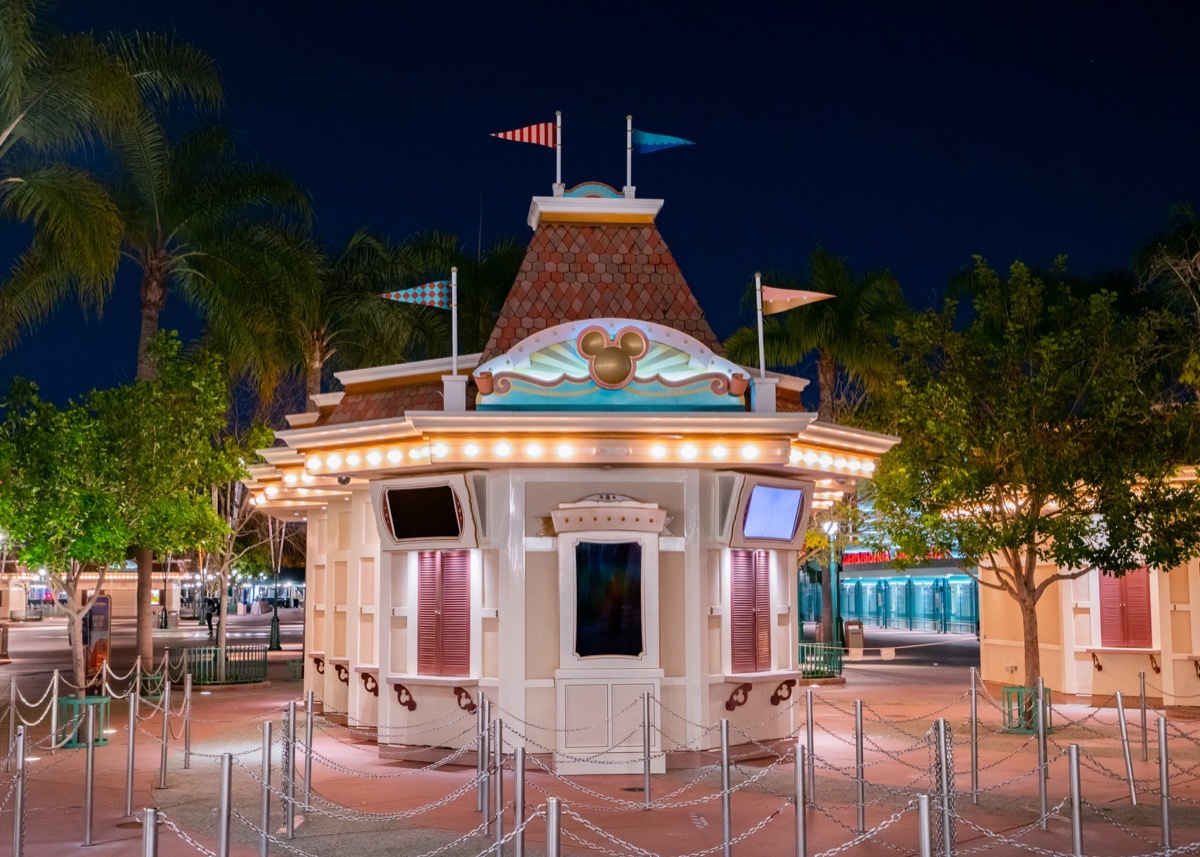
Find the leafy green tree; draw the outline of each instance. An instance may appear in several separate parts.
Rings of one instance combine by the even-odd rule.
[[[810,256],[808,277],[805,281],[783,271],[766,272],[763,282],[780,288],[799,289],[833,295],[834,298],[765,318],[763,329],[764,352],[769,366],[794,367],[815,354],[819,395],[818,420],[837,423],[861,401],[864,392],[878,387],[891,379],[895,355],[890,341],[896,322],[906,314],[906,305],[898,283],[888,271],[872,271],[854,277],[844,259],[818,246]],[[726,356],[744,365],[757,365],[758,358],[757,328],[744,326],[725,341]]]
[[[1041,675],[1037,605],[1052,585],[1096,571],[1117,576],[1141,567],[1169,570],[1200,552],[1200,489],[1174,478],[1199,457],[1196,402],[1179,397],[1177,352],[1169,346],[1182,335],[1177,320],[1162,312],[1123,317],[1111,292],[1080,289],[1064,278],[1045,279],[1016,262],[1005,280],[977,259],[974,315],[960,327],[957,302],[949,301],[944,312],[928,312],[898,326],[900,375],[885,403],[901,442],[884,456],[872,482],[875,523],[887,540],[910,557],[946,554],[984,586],[1004,592],[1016,602],[1024,631],[1024,682],[1031,687]]]
[[[1140,249],[1135,259],[1135,267],[1142,284],[1165,296],[1175,310],[1188,320],[1191,328],[1188,357],[1182,379],[1196,390],[1200,390],[1200,224],[1191,205],[1187,203],[1181,203],[1171,208],[1169,225],[1164,233],[1153,239]]]
[[[99,40],[89,34],[63,34],[53,30],[45,16],[48,4],[34,0],[0,0],[0,215],[27,223],[33,230],[31,242],[10,271],[0,303],[0,349],[9,349],[22,333],[42,320],[66,295],[76,294],[84,306],[100,310],[107,299],[119,258],[122,216],[103,185],[69,158],[91,143],[108,143],[130,126],[143,102],[164,105],[179,100],[211,105],[220,101],[221,90],[212,59],[196,49],[155,34],[112,35]]]

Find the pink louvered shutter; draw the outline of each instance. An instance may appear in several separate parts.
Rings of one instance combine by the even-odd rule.
[[[755,651],[755,667],[756,671],[769,670],[771,663],[771,629],[769,555],[765,550],[754,551]]]
[[[418,603],[417,608],[418,664],[418,674],[436,675],[440,673],[439,640],[440,636],[439,619],[439,553],[435,551],[420,551],[418,555]]]
[[[470,670],[470,551],[447,551],[441,553],[441,626],[440,631],[442,675],[468,675]]]
[[[1123,587],[1120,579],[1102,573],[1099,578],[1099,590],[1101,633],[1101,645],[1109,647],[1122,647],[1126,645],[1122,613]]]
[[[1149,571],[1145,568],[1129,572],[1121,579],[1124,589],[1125,645],[1130,647],[1147,648],[1152,646],[1150,591]]]
[[[755,574],[754,552],[742,550],[731,550],[730,555],[731,583],[731,615],[730,619],[732,656],[731,666],[733,673],[756,672]]]

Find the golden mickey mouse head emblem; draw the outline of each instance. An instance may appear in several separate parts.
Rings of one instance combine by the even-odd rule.
[[[577,352],[588,359],[589,376],[600,388],[614,390],[626,386],[634,377],[638,360],[648,353],[648,340],[642,331],[631,326],[619,330],[614,340],[610,340],[606,330],[597,325],[583,330],[576,339]]]

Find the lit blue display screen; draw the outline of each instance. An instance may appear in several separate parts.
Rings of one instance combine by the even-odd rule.
[[[783,488],[759,484],[752,487],[743,525],[743,535],[745,539],[788,541],[794,540],[799,523],[804,499],[804,490],[799,488]]]

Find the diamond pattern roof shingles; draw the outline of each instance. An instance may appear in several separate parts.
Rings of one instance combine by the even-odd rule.
[[[721,355],[718,341],[662,237],[654,224],[574,224],[546,223],[537,230],[480,361],[485,362],[505,352],[536,331],[565,322],[604,317],[629,318],[656,322],[688,334]]]
[[[439,411],[443,409],[442,387],[441,383],[427,383],[409,387],[365,392],[347,392],[332,412],[318,424],[329,425],[402,417],[406,411]],[[473,409],[473,397],[468,395],[468,408]]]

